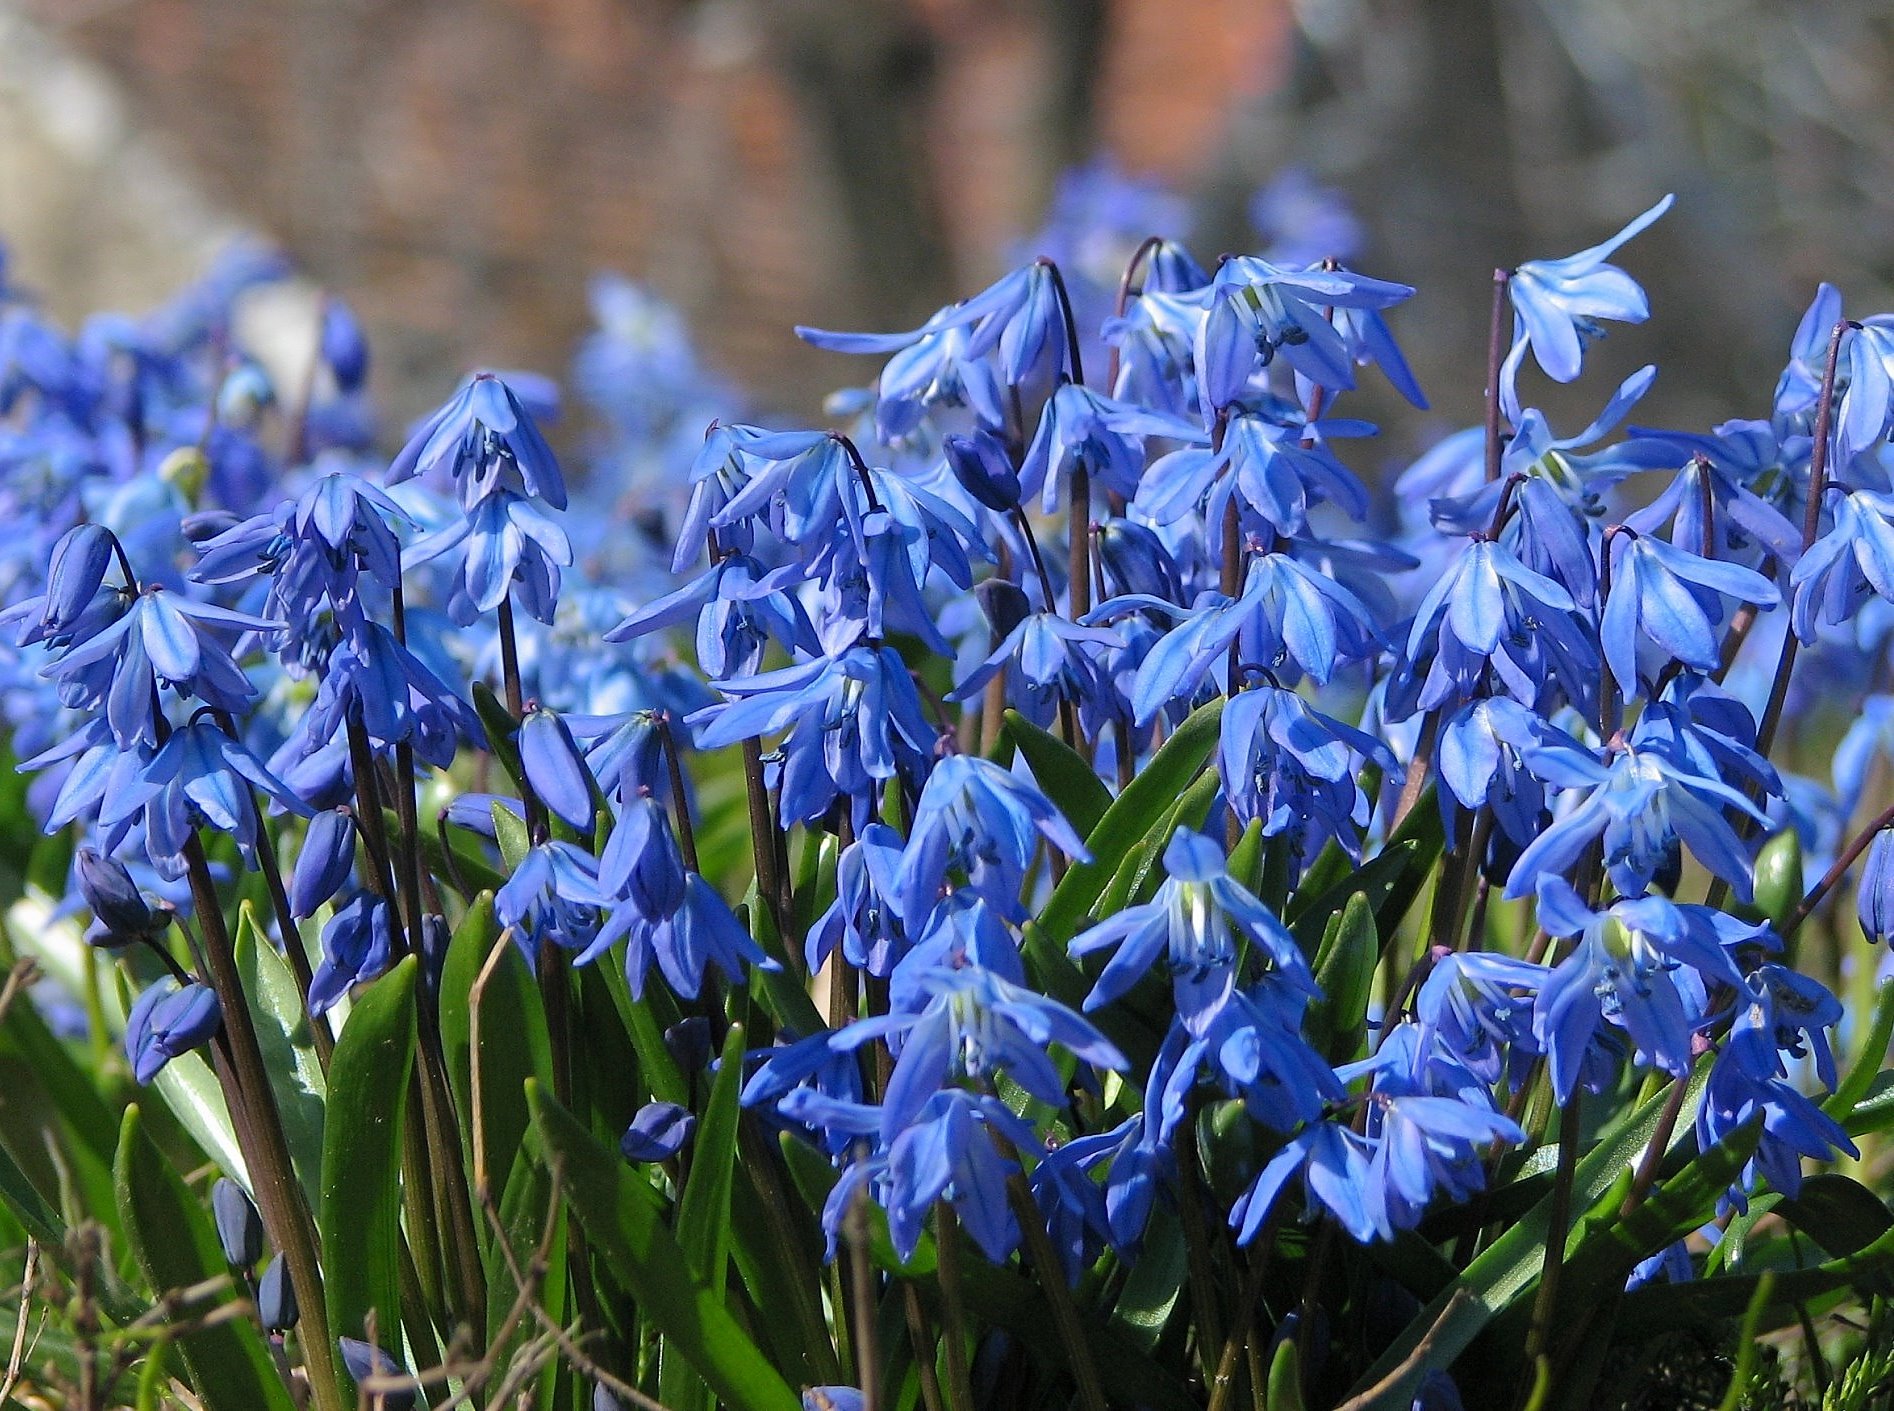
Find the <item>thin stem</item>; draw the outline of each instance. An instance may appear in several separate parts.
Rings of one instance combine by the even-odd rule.
[[[1835,387],[1841,343],[1850,325],[1845,319],[1837,322],[1830,335],[1815,417],[1803,531],[1803,548],[1805,552],[1818,537],[1831,433]],[[1794,663],[1799,649],[1799,640],[1792,628],[1785,628],[1782,647],[1755,745],[1756,754],[1768,758],[1785,703]]]
[[[1262,1290],[1270,1265],[1281,1207],[1279,1203],[1267,1217],[1258,1237],[1258,1251],[1253,1257],[1239,1300],[1235,1325],[1225,1340],[1210,1389],[1207,1411],[1225,1411],[1234,1391],[1237,1361],[1243,1350],[1252,1345],[1255,1316],[1260,1303]]]
[[[1688,1086],[1684,1080],[1672,1076],[1665,1105],[1637,1167],[1632,1185],[1621,1206],[1620,1218],[1628,1218],[1643,1202],[1653,1185],[1681,1113]]]
[[[501,599],[497,612],[498,634],[500,639],[504,698],[509,714],[515,723],[523,718],[524,701],[518,655],[517,632],[509,593]],[[522,799],[529,836],[535,845],[545,842],[550,835],[550,826],[547,812],[528,779],[521,778]]]
[[[1015,523],[1025,542],[1041,587],[1041,596],[1045,611],[1049,614],[1056,614],[1055,590],[1034,531],[1021,508],[1015,507],[1012,512]]]
[[[1114,318],[1122,318],[1128,306],[1134,283],[1144,263],[1151,253],[1163,243],[1162,237],[1153,235],[1145,238],[1136,249],[1128,262],[1120,280],[1114,305]],[[1107,375],[1103,391],[1108,395],[1113,395],[1120,367],[1120,348],[1114,343],[1108,350]]]
[[[1059,302],[1065,334],[1069,375],[1072,382],[1082,385],[1085,380],[1078,331],[1069,293],[1059,266],[1049,258],[1041,257],[1038,262],[1048,271]]]
[[[1490,483],[1500,480],[1503,452],[1500,424],[1501,416],[1500,382],[1505,354],[1505,313],[1511,273],[1504,269],[1495,269],[1493,276],[1493,291],[1490,320],[1485,411],[1485,480]]]
[[[654,713],[658,732],[665,753],[679,843],[684,862],[691,872],[701,872],[678,747],[671,725],[668,711],[660,710]]]
[[[1809,893],[1802,900],[1785,921],[1779,932],[1785,942],[1821,904],[1830,891],[1839,883],[1856,861],[1882,831],[1894,825],[1894,807],[1890,807],[1877,816],[1856,836]]]
[[[1560,1116],[1560,1141],[1541,1279],[1524,1354],[1529,1366],[1546,1353],[1556,1315],[1567,1236],[1568,1238],[1577,1152],[1581,1136],[1580,1114],[1583,1089],[1574,1089],[1570,1099],[1562,1106]]]
[[[948,1397],[952,1411],[975,1411],[969,1372],[966,1323],[960,1258],[958,1221],[951,1203],[943,1199],[936,1204],[937,1246],[943,1319],[943,1343],[946,1356]]]
[[[875,1280],[868,1240],[866,1189],[859,1188],[848,1217],[852,1299],[854,1304],[857,1384],[862,1394],[862,1411],[879,1411],[881,1370],[877,1332]]]
[[[333,1341],[327,1319],[314,1224],[297,1181],[208,860],[200,837],[194,829],[186,838],[184,856],[199,929],[203,937],[208,979],[220,1002],[228,1062],[217,1066],[227,1105],[239,1131],[260,1215],[285,1264],[297,1299],[306,1369],[318,1411],[344,1411],[335,1371]]]
[[[1017,1170],[1007,1182],[1016,1218],[1022,1230],[1041,1291],[1045,1294],[1055,1326],[1067,1353],[1069,1368],[1077,1385],[1079,1403],[1085,1411],[1108,1411],[1100,1376],[1061,1265],[1023,1174]]]

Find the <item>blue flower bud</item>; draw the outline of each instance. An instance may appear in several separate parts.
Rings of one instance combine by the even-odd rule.
[[[323,304],[320,349],[322,361],[328,366],[339,389],[346,394],[358,390],[366,379],[369,363],[369,350],[363,330],[349,307],[339,299],[330,296]]]
[[[114,557],[116,540],[111,531],[98,524],[86,523],[68,530],[55,545],[49,565],[42,619],[43,626],[56,630],[68,628],[87,607],[100,587]]]
[[[137,1083],[148,1084],[171,1058],[205,1044],[221,1027],[221,1012],[216,996],[208,987],[195,982],[181,987],[169,977],[148,988],[133,1006],[125,1032],[125,1046]]]
[[[1869,849],[1857,891],[1857,910],[1863,932],[1871,942],[1885,941],[1894,929],[1894,830],[1884,829],[1876,835]]]
[[[708,1064],[711,1053],[711,1040],[708,1020],[702,1016],[691,1016],[665,1029],[664,1041],[674,1060],[687,1079],[703,1069]]]
[[[299,919],[311,916],[335,895],[349,878],[356,855],[356,828],[351,811],[343,808],[318,812],[310,823],[287,889],[292,914]]]
[[[272,1257],[265,1267],[258,1284],[256,1304],[259,1319],[265,1328],[271,1331],[284,1331],[294,1326],[299,1320],[299,1310],[292,1280],[288,1276],[283,1257],[279,1254]]]
[[[169,923],[169,914],[156,911],[148,904],[124,864],[89,847],[82,847],[77,854],[75,869],[80,892],[97,923],[87,931],[87,941],[114,949],[161,933]]]
[[[659,1162],[675,1156],[692,1139],[697,1119],[686,1109],[674,1103],[654,1101],[642,1106],[621,1140],[621,1151],[627,1160],[634,1162]]]
[[[226,1261],[233,1266],[246,1269],[254,1265],[262,1253],[264,1232],[258,1212],[243,1188],[229,1178],[219,1178],[212,1188],[212,1206],[216,1230]]]
[[[1119,594],[1142,594],[1181,604],[1184,600],[1180,574],[1172,556],[1155,533],[1148,527],[1123,518],[1111,518],[1100,524],[1097,531],[1097,544],[1102,565],[1109,581]]]
[[[684,898],[685,876],[683,861],[664,808],[651,795],[640,795],[627,801],[599,859],[598,882],[611,895],[627,898],[642,918],[655,921],[675,913]]]
[[[983,505],[998,512],[1009,512],[1019,507],[1021,496],[1020,480],[1004,442],[988,429],[978,428],[970,435],[948,435],[943,444],[949,468],[961,485]]]
[[[390,966],[393,947],[393,911],[385,900],[362,893],[338,910],[324,929],[321,940],[323,956],[312,979],[308,999],[310,1014],[320,1016],[334,1006],[353,985],[375,978]]]
[[[371,1377],[382,1378],[406,1377],[410,1375],[407,1369],[380,1347],[362,1340],[342,1336],[337,1342],[349,1376],[359,1383]],[[387,1411],[411,1411],[417,1401],[413,1389],[377,1391],[375,1401]]]
[[[518,742],[521,762],[527,781],[554,814],[582,834],[591,834],[596,818],[593,779],[575,739],[558,713],[531,704],[519,729]]]
[[[996,577],[984,580],[975,587],[974,594],[990,625],[996,639],[1004,639],[1020,626],[1031,613],[1030,601],[1018,585],[1006,579]]]

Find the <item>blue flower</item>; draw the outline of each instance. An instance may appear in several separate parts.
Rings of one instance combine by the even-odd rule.
[[[695,712],[689,718],[700,748],[711,749],[791,728],[783,747],[783,817],[804,822],[824,813],[838,793],[849,799],[864,814],[872,792],[897,774],[917,781],[936,737],[922,713],[919,698],[905,664],[893,648],[856,645],[838,655],[716,684],[730,700]]]
[[[993,677],[1004,671],[1009,702],[1033,723],[1046,728],[1062,701],[1075,705],[1088,732],[1116,714],[1117,700],[1102,659],[1105,650],[1123,645],[1121,637],[1109,630],[1074,623],[1055,612],[1030,613],[1009,629],[993,651],[948,694],[950,700],[965,701],[976,697]]]
[[[1525,341],[1547,375],[1560,382],[1572,382],[1579,374],[1584,346],[1602,334],[1601,320],[1640,323],[1649,317],[1649,304],[1643,290],[1628,275],[1607,260],[1618,249],[1668,211],[1673,199],[1669,194],[1605,242],[1559,260],[1525,262],[1512,274],[1509,292],[1515,315],[1515,341]]]
[[[595,785],[576,741],[560,714],[534,702],[528,704],[518,732],[518,744],[521,766],[527,782],[552,813],[582,835],[590,835],[596,820]]]
[[[1696,1119],[1698,1144],[1704,1151],[1761,1117],[1762,1132],[1756,1151],[1725,1198],[1735,1209],[1747,1210],[1747,1194],[1762,1180],[1791,1199],[1801,1191],[1803,1157],[1827,1162],[1842,1154],[1857,1159],[1860,1151],[1838,1123],[1788,1081],[1776,1053],[1773,1016],[1763,1004],[1739,1002],[1730,1035],[1713,1062]]]
[[[800,566],[768,572],[753,558],[732,554],[688,583],[630,615],[603,635],[607,642],[623,642],[695,617],[697,663],[712,678],[751,675],[759,670],[771,639],[791,653],[818,651],[815,632],[802,605],[790,592],[801,573]]]
[[[350,902],[338,910],[321,932],[322,958],[311,981],[308,999],[310,1013],[315,1017],[326,1013],[357,984],[371,980],[386,971],[392,962],[396,921],[390,903],[367,893],[358,893]]]
[[[619,907],[580,960],[589,959],[623,934],[627,939],[624,970],[634,998],[641,998],[651,962],[655,962],[675,993],[687,999],[695,998],[701,989],[706,968],[714,964],[732,986],[746,983],[749,969],[774,972],[782,969],[734,917],[727,903],[696,873],[687,873],[681,901],[669,915],[653,920],[631,907]]]
[[[1693,1033],[1706,1016],[1708,987],[1716,983],[1741,988],[1745,981],[1730,956],[1730,948],[1759,939],[1764,930],[1701,906],[1679,906],[1657,896],[1618,901],[1602,912],[1591,911],[1561,876],[1542,876],[1537,887],[1539,923],[1553,936],[1579,936],[1579,945],[1541,985],[1534,1011],[1535,1034],[1548,1058],[1553,1086],[1561,1102],[1570,1101],[1601,1021],[1624,1029],[1638,1061],[1680,1078],[1690,1070]]]
[[[1151,435],[1183,439],[1198,436],[1198,426],[1178,418],[1168,417],[1129,403],[1115,401],[1077,383],[1065,383],[1048,400],[1018,473],[1024,495],[1041,494],[1042,508],[1051,513],[1058,506],[1061,479],[1081,463],[1105,488],[1127,497],[1136,494],[1144,465],[1141,438]]]
[[[385,746],[409,741],[420,758],[440,768],[448,767],[462,743],[484,744],[485,734],[474,711],[413,652],[378,623],[369,622],[343,640],[329,660],[315,699],[292,733],[293,748],[303,756],[315,754],[339,736],[351,720],[360,722],[372,742]]]
[[[626,1159],[634,1163],[662,1162],[676,1156],[693,1138],[697,1118],[685,1108],[673,1103],[654,1101],[645,1104],[638,1110],[620,1141],[620,1150]]]
[[[480,614],[494,610],[511,594],[536,621],[552,623],[563,568],[573,563],[571,544],[564,531],[533,500],[502,486],[468,505],[464,515],[415,543],[408,556],[409,565],[417,568],[462,547],[447,603],[448,615],[460,626],[470,625]]]
[[[1391,750],[1371,736],[1310,708],[1295,692],[1260,683],[1241,692],[1227,703],[1220,725],[1218,768],[1226,799],[1242,823],[1262,819],[1264,835],[1289,839],[1292,869],[1298,872],[1331,839],[1357,860],[1360,854],[1359,828],[1366,825],[1369,801],[1358,783],[1361,761],[1374,760],[1391,773],[1397,766]]]
[[[640,793],[625,799],[597,864],[597,879],[602,890],[609,896],[629,902],[644,920],[657,921],[673,913],[683,900],[686,876],[682,857],[665,808],[649,793]]]
[[[1660,748],[1638,748],[1635,736],[1631,747],[1614,752],[1608,764],[1601,764],[1584,752],[1556,746],[1528,750],[1527,765],[1539,779],[1563,788],[1589,790],[1578,804],[1564,813],[1520,854],[1507,880],[1506,897],[1524,897],[1544,873],[1566,874],[1593,839],[1603,836],[1606,866],[1614,884],[1626,895],[1639,895],[1673,861],[1680,841],[1715,875],[1729,882],[1741,900],[1751,895],[1751,869],[1747,851],[1723,813],[1731,807],[1765,822],[1764,815],[1742,791],[1670,757]]]
[[[409,1377],[408,1369],[380,1347],[359,1339],[344,1336],[338,1339],[338,1345],[349,1376],[359,1383],[371,1379],[400,1379]],[[379,1402],[388,1411],[412,1411],[417,1398],[414,1389],[383,1390],[378,1388],[370,1400]]]
[[[1298,410],[1282,420],[1260,412],[1243,412],[1230,417],[1219,448],[1187,447],[1164,456],[1152,465],[1137,493],[1137,509],[1159,525],[1173,524],[1192,512],[1201,512],[1213,535],[1212,551],[1219,551],[1224,509],[1233,495],[1249,517],[1261,519],[1273,535],[1296,535],[1306,530],[1310,508],[1327,500],[1355,520],[1366,516],[1368,495],[1360,480],[1325,447],[1327,437],[1372,434],[1369,423],[1331,419],[1304,423]]]
[[[45,674],[61,683],[64,703],[81,710],[103,707],[114,734],[122,745],[159,742],[158,687],[167,685],[221,711],[240,714],[260,693],[234,660],[225,639],[244,632],[273,630],[279,623],[193,600],[155,584],[148,586],[116,621],[64,652],[45,668]]]
[[[1555,682],[1573,702],[1584,705],[1594,693],[1598,658],[1588,619],[1579,614],[1575,600],[1562,585],[1529,569],[1502,544],[1478,538],[1469,542],[1425,596],[1416,611],[1406,642],[1405,656],[1389,689],[1390,708],[1405,714],[1474,696],[1489,666],[1509,692],[1524,704],[1535,705]],[[1417,680],[1422,662],[1430,663],[1424,680]]]
[[[1884,942],[1894,930],[1894,830],[1884,829],[1876,834],[1869,848],[1856,890],[1857,913],[1864,935],[1872,942]]]
[[[1318,1203],[1327,1209],[1348,1234],[1362,1244],[1394,1236],[1386,1205],[1371,1198],[1373,1145],[1365,1137],[1333,1122],[1319,1122],[1294,1135],[1258,1174],[1232,1207],[1229,1219],[1239,1245],[1246,1245],[1254,1239],[1289,1181],[1300,1173],[1311,1206]]]
[[[287,888],[292,916],[309,918],[340,891],[352,872],[356,858],[357,831],[352,813],[345,809],[329,809],[316,813],[308,827]]]
[[[1163,956],[1172,979],[1178,1013],[1187,1030],[1200,1039],[1233,990],[1241,947],[1246,942],[1268,961],[1275,976],[1311,998],[1318,993],[1304,957],[1286,927],[1256,898],[1227,872],[1222,849],[1211,839],[1179,827],[1167,845],[1163,860],[1168,876],[1151,902],[1125,908],[1082,934],[1069,945],[1072,955],[1085,955],[1110,946],[1119,947],[1083,1003],[1089,1012],[1120,998]]]
[[[1386,309],[1412,296],[1412,287],[1371,278],[1341,269],[1279,267],[1257,257],[1238,257],[1223,262],[1207,290],[1208,311],[1197,337],[1195,363],[1206,413],[1222,409],[1243,398],[1258,365],[1267,367],[1279,352],[1301,376],[1334,392],[1354,388],[1353,353],[1327,317],[1329,308]]]
[[[123,862],[84,845],[77,850],[74,869],[81,895],[94,918],[84,937],[91,944],[117,948],[157,938],[169,928],[173,916],[169,908],[152,908]]]
[[[1048,1043],[1057,1042],[1081,1059],[1102,1068],[1121,1070],[1127,1065],[1123,1055],[1088,1022],[1055,1001],[1026,990],[982,966],[934,967],[918,978],[923,1007],[862,1019],[835,1034],[830,1043],[847,1053],[876,1038],[901,1037],[899,1058],[884,1095],[880,1126],[881,1139],[889,1141],[920,1116],[923,1106],[951,1079],[965,1078],[984,1083],[1003,1072],[1035,1098],[1057,1107],[1065,1103],[1065,1082],[1045,1051]]]
[[[877,821],[841,850],[836,864],[836,896],[811,927],[805,942],[806,962],[813,975],[838,948],[846,962],[879,978],[887,978],[906,949],[906,932],[898,905],[904,844],[898,832]]]
[[[1453,1056],[1454,1062],[1479,1081],[1490,1086],[1520,1067],[1508,1061],[1515,1055],[1534,1056],[1540,1052],[1533,1026],[1534,1001],[1551,970],[1542,965],[1493,952],[1438,954],[1415,999],[1415,1016],[1434,1040]]]
[[[253,862],[261,841],[259,812],[250,790],[257,789],[292,813],[306,817],[311,811],[242,744],[211,721],[201,719],[175,730],[159,751],[101,805],[99,821],[108,830],[135,818],[142,819],[147,853],[154,866],[167,876],[183,875],[183,850],[193,830],[203,825],[232,836],[245,860]]]
[[[385,483],[394,485],[421,474],[444,473],[455,481],[463,508],[471,512],[479,502],[499,492],[542,499],[556,509],[567,508],[567,494],[557,461],[519,395],[495,374],[481,371],[417,429],[389,468]]]
[[[1018,509],[1023,496],[1018,471],[1004,441],[997,434],[978,426],[970,435],[950,435],[944,438],[942,445],[947,465],[960,485],[982,505],[1003,514]]]
[[[964,874],[969,888],[1007,920],[1025,921],[1021,890],[1041,837],[1075,861],[1088,861],[1090,855],[1067,821],[1037,787],[996,764],[972,755],[949,755],[934,767],[916,805],[897,884],[900,914],[909,928],[917,930],[946,886],[950,870]]]
[[[598,948],[597,939],[609,899],[601,890],[593,857],[568,843],[556,840],[531,847],[495,896],[495,913],[503,926],[517,928],[519,944],[530,960],[547,941],[571,951],[579,951],[587,960]]]
[[[369,366],[369,351],[365,335],[352,310],[340,299],[331,295],[323,299],[320,341],[321,360],[329,369],[339,390],[346,394],[359,390],[366,380]]]
[[[125,1033],[125,1048],[132,1065],[135,1080],[141,1085],[150,1083],[170,1059],[208,1043],[221,1028],[221,1010],[215,994],[207,986],[196,983],[182,985],[167,976],[143,992],[128,1015]]]
[[[1843,496],[1833,509],[1833,525],[1802,554],[1791,573],[1792,623],[1797,636],[1805,643],[1814,641],[1817,621],[1832,625],[1847,621],[1869,591],[1894,602],[1894,496],[1859,489]]]
[[[1622,689],[1629,691],[1638,680],[1639,645],[1647,640],[1662,650],[1666,657],[1705,672],[1717,669],[1720,661],[1721,642],[1714,629],[1723,617],[1718,595],[1770,608],[1781,600],[1773,584],[1754,571],[1732,563],[1703,559],[1653,536],[1625,534],[1612,569],[1611,586],[1601,617],[1599,633],[1605,657]]]
[[[1322,685],[1345,663],[1369,656],[1382,641],[1370,608],[1350,589],[1283,552],[1253,557],[1241,595],[1234,600],[1212,592],[1201,593],[1189,612],[1179,613],[1172,604],[1128,596],[1101,604],[1086,620],[1102,621],[1131,610],[1152,609],[1177,617],[1177,624],[1149,651],[1138,670],[1130,703],[1137,723],[1148,722],[1169,703],[1188,699],[1211,669],[1226,662],[1230,645],[1237,642],[1242,662],[1280,676],[1291,663]]]

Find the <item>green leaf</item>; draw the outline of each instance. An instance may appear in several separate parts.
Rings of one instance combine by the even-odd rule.
[[[1835,1095],[1823,1107],[1835,1116],[1852,1137],[1882,1132],[1894,1127],[1894,1070],[1874,1075],[1867,1089],[1844,1113]]]
[[[1819,1173],[1804,1180],[1800,1193],[1793,1197],[1784,1196],[1775,1206],[1775,1212],[1808,1235],[1831,1257],[1854,1256],[1894,1231],[1894,1217],[1883,1200],[1859,1182],[1837,1173]]]
[[[234,953],[295,1172],[307,1193],[317,1190],[321,1165],[326,1082],[315,1048],[313,1032],[298,988],[285,960],[264,936],[248,903],[240,907]]]
[[[1128,853],[1147,835],[1153,821],[1174,805],[1204,766],[1216,744],[1224,701],[1220,696],[1202,706],[1184,721],[1111,805],[1085,840],[1093,860],[1073,866],[1054,890],[1039,920],[1039,930],[1060,953]]]
[[[1401,918],[1390,904],[1410,874],[1431,867],[1433,859],[1424,853],[1419,842],[1411,838],[1394,840],[1381,852],[1323,894],[1311,897],[1300,889],[1286,909],[1285,920],[1307,954],[1317,949],[1331,919],[1342,911],[1353,896],[1365,897],[1381,934],[1390,934]]]
[[[1881,1069],[1887,1058],[1890,1042],[1894,1040],[1894,978],[1882,983],[1877,992],[1871,1023],[1860,1048],[1838,1088],[1823,1104],[1824,1111],[1846,1126],[1872,1093],[1885,1093],[1886,1087],[1882,1080],[1891,1077]]]
[[[546,1267],[536,1293],[541,1309],[561,1324],[567,1320],[567,1224],[563,1206],[553,1209],[552,1175],[546,1167],[536,1135],[529,1128],[514,1156],[500,1205],[500,1223],[512,1260],[512,1266],[495,1243],[485,1263],[489,1352],[496,1367],[508,1367],[516,1353],[540,1334],[540,1325],[530,1316],[513,1316],[520,1291],[513,1279],[512,1267],[528,1270],[539,1251],[548,1220],[552,1222],[553,1236],[546,1248]],[[550,1362],[539,1379],[537,1406],[543,1411],[551,1406],[558,1365]]]
[[[692,1146],[689,1176],[680,1200],[676,1226],[677,1239],[697,1276],[720,1301],[726,1293],[731,1235],[730,1213],[745,1033],[742,1025],[730,1025],[712,1091]],[[659,1400],[675,1411],[708,1410],[710,1392],[701,1379],[678,1365],[678,1359],[667,1359],[661,1367]]]
[[[1133,1263],[1112,1312],[1111,1323],[1129,1341],[1148,1354],[1155,1350],[1180,1300],[1188,1273],[1188,1254],[1181,1227],[1174,1212],[1161,1204],[1154,1208],[1138,1259]]]
[[[443,1055],[458,1111],[463,1114],[462,1135],[468,1158],[490,1181],[506,1181],[530,1122],[524,1100],[524,1081],[533,1075],[550,1082],[552,1070],[551,1041],[538,985],[517,947],[508,941],[497,958],[491,954],[500,934],[490,893],[478,895],[455,929],[441,968],[439,1022]],[[472,1051],[476,1025],[474,990],[490,957],[494,965],[478,997],[479,1054]],[[480,1159],[475,1160],[474,1073],[478,1063]]]
[[[1037,784],[1081,837],[1085,837],[1093,831],[1112,804],[1111,794],[1090,764],[1061,739],[1033,724],[1012,708],[1005,711],[1001,742],[1016,747],[1025,758]]]
[[[517,869],[531,847],[531,840],[524,819],[503,801],[495,798],[490,810],[497,843],[503,859],[509,871]]]
[[[1796,1306],[1839,1290],[1853,1288],[1866,1296],[1894,1276],[1894,1230],[1857,1252],[1802,1269],[1767,1270],[1755,1275],[1734,1275],[1700,1279],[1681,1284],[1643,1287],[1625,1296],[1623,1318],[1626,1325],[1637,1327],[1644,1337],[1683,1328],[1699,1328],[1740,1316],[1748,1309],[1763,1276],[1773,1274],[1773,1286],[1763,1310],[1763,1328],[1776,1327],[1796,1316]]]
[[[325,1291],[331,1330],[337,1336],[364,1337],[370,1309],[384,1340],[401,1326],[398,1294],[402,1129],[414,1055],[416,959],[410,955],[357,995],[331,1061],[322,1169],[319,1218]]]
[[[1458,1282],[1431,1301],[1356,1383],[1355,1394],[1390,1378],[1376,1406],[1405,1406],[1425,1371],[1448,1367],[1497,1315],[1537,1283],[1543,1264],[1553,1205],[1550,1196],[1532,1207],[1474,1259]],[[1656,1131],[1668,1096],[1661,1091],[1602,1134],[1595,1146],[1575,1163],[1571,1208],[1587,1212],[1634,1167]],[[1692,1073],[1672,1143],[1688,1140],[1708,1068],[1707,1059]],[[1423,1355],[1414,1357],[1420,1342],[1433,1334]],[[1470,1295],[1449,1306],[1458,1289]]]
[[[1279,1344],[1270,1364],[1266,1385],[1267,1390],[1264,1404],[1268,1411],[1305,1411],[1301,1393],[1300,1374],[1296,1337],[1285,1337]]]
[[[1358,891],[1351,894],[1339,914],[1332,918],[1315,959],[1314,974],[1323,997],[1312,1003],[1304,1028],[1309,1041],[1333,1063],[1339,1064],[1358,1057],[1366,1041],[1365,1017],[1380,953],[1380,938],[1367,894]]]
[[[487,737],[490,752],[517,787],[524,777],[515,737],[520,724],[486,682],[475,681],[472,688],[473,705]]]
[[[641,1313],[692,1365],[731,1411],[801,1411],[799,1398],[725,1308],[723,1302],[699,1276],[663,1221],[660,1196],[614,1153],[603,1146],[533,1081],[527,1089],[532,1117],[573,1211],[590,1239],[636,1299]]]
[[[155,1293],[190,1287],[228,1272],[206,1204],[186,1186],[145,1134],[136,1104],[124,1112],[114,1169],[117,1205],[135,1259]],[[292,1411],[293,1403],[257,1328],[246,1318],[235,1318],[176,1336],[174,1344],[190,1373],[190,1382],[207,1411]]]
[[[0,1141],[23,1170],[31,1174],[50,1203],[59,1203],[62,1184],[67,1177],[85,1215],[113,1228],[117,1220],[113,1167],[119,1120],[71,1049],[52,1033],[35,1005],[22,997],[9,1007],[0,1030],[0,1090],[7,1098],[0,1106]],[[54,1142],[66,1169],[56,1174],[49,1169],[48,1141]]]

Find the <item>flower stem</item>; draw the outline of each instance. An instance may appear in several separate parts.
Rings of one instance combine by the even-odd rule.
[[[1485,480],[1490,483],[1500,480],[1503,450],[1500,426],[1501,414],[1500,381],[1505,353],[1505,324],[1504,319],[1511,274],[1503,268],[1494,270],[1489,335],[1485,408]]]
[[[960,1236],[957,1217],[950,1202],[944,1199],[936,1203],[937,1246],[943,1319],[943,1343],[946,1356],[948,1401],[952,1411],[975,1411],[968,1361],[969,1356],[960,1255]]]
[[[305,1366],[317,1411],[345,1411],[335,1367],[335,1346],[327,1320],[315,1227],[294,1170],[207,856],[195,829],[187,837],[184,854],[199,929],[203,938],[207,977],[220,1002],[228,1061],[217,1065],[220,1083],[250,1171],[257,1205],[271,1240],[284,1260],[298,1304],[300,1337],[305,1351]]]
[[[1024,1175],[1015,1171],[1008,1184],[1016,1218],[1021,1228],[1037,1277],[1037,1283],[1046,1296],[1055,1325],[1066,1352],[1070,1370],[1077,1385],[1079,1405],[1086,1411],[1108,1411],[1099,1373],[1061,1265]]]
[[[1583,1090],[1575,1089],[1560,1111],[1559,1146],[1542,1273],[1525,1350],[1526,1361],[1530,1365],[1546,1354],[1557,1310],[1565,1246],[1568,1237],[1576,1162],[1581,1135],[1580,1114]]]

